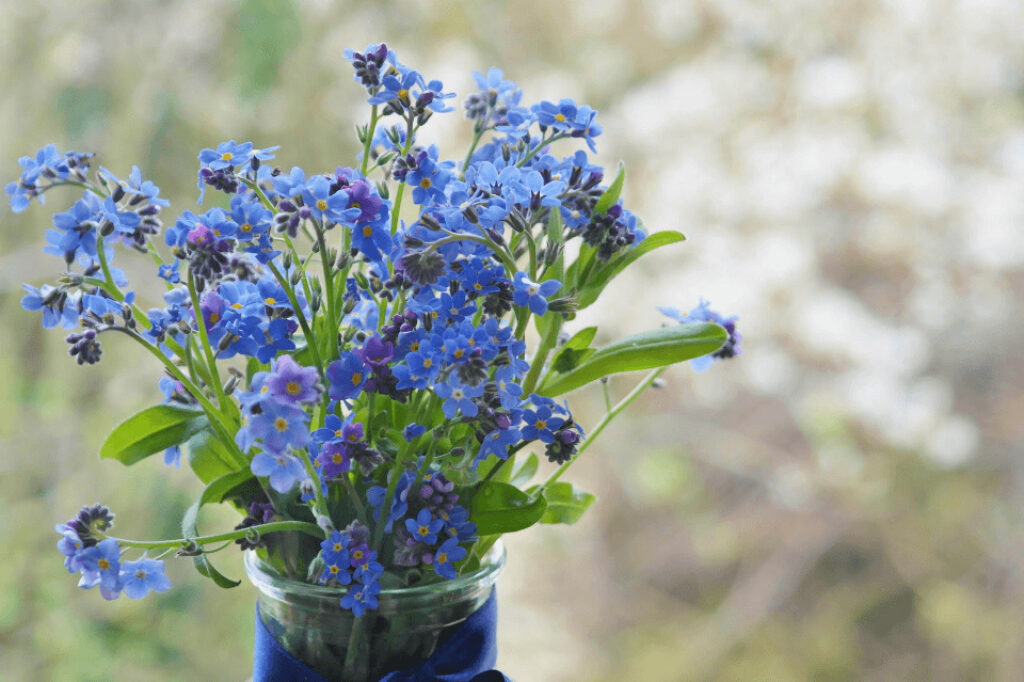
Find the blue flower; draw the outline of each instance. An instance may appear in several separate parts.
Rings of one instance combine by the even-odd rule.
[[[352,611],[355,617],[360,617],[369,609],[374,609],[378,607],[378,601],[376,596],[380,591],[380,586],[378,582],[373,582],[368,584],[353,583],[349,588],[348,592],[344,595],[340,601],[341,606]]]
[[[249,428],[254,437],[262,440],[265,448],[272,452],[282,452],[289,446],[297,449],[305,446],[309,439],[309,432],[307,426],[309,415],[301,409],[278,403],[273,400],[266,400],[261,403],[262,413],[253,415]]]
[[[446,540],[437,551],[434,557],[433,564],[435,571],[438,575],[447,579],[454,579],[457,573],[453,564],[465,558],[467,554],[466,549],[460,546],[458,539],[453,537]]]
[[[269,477],[271,487],[279,493],[286,493],[294,487],[295,483],[307,477],[306,471],[302,463],[294,456],[283,453],[260,452],[252,460],[250,468],[254,475],[262,477]]]
[[[361,211],[357,208],[349,208],[349,198],[347,193],[341,189],[331,194],[331,182],[322,175],[316,175],[306,184],[302,194],[305,204],[315,219],[325,222],[344,223],[352,220],[359,216]]]
[[[320,576],[318,582],[325,585],[329,584],[333,581],[341,585],[348,585],[352,583],[352,576],[348,564],[349,562],[347,552],[331,555],[324,554],[325,567]]]
[[[90,588],[98,584],[105,589],[116,593],[120,591],[119,581],[120,559],[120,546],[116,539],[108,538],[84,550],[79,557],[79,562],[82,572],[81,586]]]
[[[475,417],[479,411],[477,405],[471,399],[482,396],[485,384],[481,383],[475,386],[461,383],[456,373],[452,372],[449,376],[447,382],[434,384],[434,393],[443,399],[442,409],[447,419],[453,419],[458,411],[467,417]]]
[[[37,198],[41,205],[45,200],[40,185],[44,183],[52,185],[68,179],[74,174],[81,179],[88,168],[88,164],[92,154],[69,152],[63,154],[58,151],[55,145],[49,144],[40,149],[34,157],[21,157],[18,162],[23,169],[18,181],[9,183],[5,186],[5,191],[10,197],[10,205],[13,212],[18,213],[24,211],[33,197]]]
[[[658,311],[682,324],[698,322],[712,322],[720,325],[727,331],[728,337],[725,343],[713,353],[696,358],[690,361],[692,367],[699,372],[707,370],[715,359],[727,359],[740,354],[740,343],[743,337],[736,329],[737,315],[726,317],[719,313],[710,309],[710,303],[701,297],[697,306],[692,309],[688,314],[682,314],[678,309],[666,307],[658,307]]]
[[[151,591],[158,592],[164,592],[172,587],[172,583],[164,572],[164,561],[145,558],[137,561],[126,561],[121,565],[120,576],[120,581],[124,594],[130,599],[138,599],[143,597]]]
[[[41,290],[24,283],[23,288],[26,294],[21,300],[22,307],[28,311],[43,311],[42,324],[44,328],[53,328],[59,324],[66,329],[73,329],[78,325],[80,295],[76,293],[69,293],[44,284]]]
[[[172,284],[176,284],[180,282],[180,278],[179,269],[180,261],[176,259],[170,264],[163,264],[158,267],[158,277]]]
[[[161,189],[151,181],[143,180],[141,172],[138,166],[133,166],[127,180],[121,179],[105,168],[100,166],[100,174],[111,183],[119,187],[127,194],[143,197],[150,205],[165,207],[171,205],[169,201],[158,196]]]
[[[434,519],[431,512],[425,508],[420,511],[415,519],[406,519],[405,526],[409,533],[418,541],[430,545],[437,543],[437,534],[444,528],[444,521],[439,519]]]
[[[347,567],[350,560],[348,550],[350,539],[348,535],[335,529],[330,536],[320,544],[324,560],[330,562],[336,562]]]
[[[538,316],[542,316],[548,311],[548,303],[546,299],[551,296],[561,288],[561,283],[555,280],[547,280],[541,283],[534,282],[523,272],[516,272],[513,284],[514,288],[513,297],[514,303],[519,306],[528,306],[531,312]]]
[[[249,163],[253,154],[253,142],[236,143],[233,139],[218,145],[215,150],[207,148],[202,150],[198,155],[198,159],[204,166],[213,170],[220,170],[244,165]]]
[[[330,398],[334,400],[342,400],[354,398],[360,394],[365,383],[370,370],[358,354],[351,351],[347,351],[340,354],[339,359],[331,363],[327,368],[326,375],[330,384],[329,391]]]
[[[497,428],[484,437],[476,458],[477,462],[482,461],[492,454],[498,458],[503,460],[508,458],[508,448],[520,442],[524,438],[522,432],[516,428]]]
[[[523,440],[530,441],[538,439],[545,443],[553,443],[555,438],[554,431],[561,426],[564,420],[560,417],[554,415],[552,409],[545,405],[541,405],[535,410],[526,409],[523,414],[524,426],[522,430]]]

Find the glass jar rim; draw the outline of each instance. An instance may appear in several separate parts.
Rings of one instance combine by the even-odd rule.
[[[480,568],[470,573],[459,575],[453,579],[421,585],[381,589],[377,595],[378,601],[382,604],[396,600],[408,601],[419,597],[435,599],[441,594],[453,594],[469,589],[478,589],[483,585],[494,584],[504,566],[507,554],[500,538],[487,552],[481,560]],[[244,551],[243,562],[249,579],[260,592],[282,599],[292,595],[314,600],[325,599],[337,600],[349,590],[346,586],[327,586],[295,580],[281,574],[260,558],[254,550]]]

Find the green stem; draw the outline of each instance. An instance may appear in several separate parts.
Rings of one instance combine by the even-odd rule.
[[[478,145],[485,131],[483,128],[475,132],[473,141],[470,146],[460,170],[459,179],[462,180],[465,178],[465,172],[473,154]]]
[[[372,140],[378,119],[378,105],[373,105],[371,111],[371,115],[364,143],[363,157],[361,165],[361,174],[365,177],[368,169]]]
[[[537,350],[530,368],[522,386],[525,395],[529,395],[536,386],[545,361],[549,353],[556,343],[561,326],[561,319],[559,316],[550,326],[547,333],[543,336]]]
[[[558,134],[546,139],[543,139],[525,156],[516,164],[516,167],[522,167],[526,162],[540,151],[540,150],[554,142],[559,140],[568,138],[570,135],[562,134]]]
[[[535,494],[534,499],[559,479],[564,472],[576,461],[577,461],[590,444],[595,440],[609,423],[651,385],[666,368],[660,367],[651,372],[626,396],[608,412],[594,428],[579,448],[575,456],[561,466],[543,483]]]
[[[313,354],[317,370],[323,384],[327,385],[324,369],[315,336],[304,315],[290,283],[272,261],[266,264],[286,293],[306,338],[307,345]]]
[[[219,375],[212,349],[210,345],[208,332],[202,311],[195,280],[194,274],[189,267],[188,278],[188,288],[193,307],[193,311],[208,369],[211,376],[214,391],[218,399],[218,405],[221,413],[226,413],[227,401]]]
[[[244,537],[253,531],[257,531],[261,534],[286,531],[298,531],[319,538],[325,537],[324,530],[315,524],[302,521],[276,521],[237,530],[213,535],[157,541],[139,541],[114,538],[98,533],[103,539],[115,539],[121,546],[142,549],[159,549],[181,547],[191,542],[201,546],[215,542],[230,541]]]
[[[347,472],[340,477],[341,480],[356,509],[357,516],[364,526],[368,526],[368,519],[365,508]]]

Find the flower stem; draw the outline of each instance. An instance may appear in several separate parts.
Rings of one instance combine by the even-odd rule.
[[[650,372],[634,389],[610,410],[594,428],[586,439],[581,445],[574,457],[560,466],[540,487],[534,495],[534,500],[560,478],[563,473],[574,463],[612,420],[627,407],[649,387],[665,369],[665,367],[659,367]]]
[[[173,548],[183,546],[191,542],[201,546],[212,543],[235,540],[246,536],[254,531],[263,534],[286,531],[296,531],[311,535],[319,539],[324,538],[324,530],[315,524],[303,521],[275,521],[269,523],[252,526],[246,528],[213,535],[155,541],[139,541],[114,538],[121,546],[142,549],[156,549]],[[111,537],[96,533],[106,540]]]

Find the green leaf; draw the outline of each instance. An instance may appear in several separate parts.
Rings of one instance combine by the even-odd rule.
[[[234,472],[220,476],[209,483],[204,490],[200,499],[200,506],[211,503],[217,503],[222,502],[233,490],[256,477],[247,469],[243,470]]]
[[[232,579],[226,576],[217,569],[205,554],[201,554],[193,558],[194,567],[200,574],[213,580],[219,587],[227,589],[233,588],[241,584],[241,580]]]
[[[606,264],[598,267],[588,278],[588,284],[578,291],[577,298],[578,310],[582,310],[595,302],[608,283],[622,271],[644,255],[658,248],[685,240],[685,236],[681,232],[671,231],[661,231],[649,235],[634,247],[618,254]]]
[[[208,420],[204,412],[167,404],[162,404],[145,409],[123,422],[112,431],[101,447],[100,457],[116,459],[126,465],[131,465],[147,457],[184,442],[208,424]]]
[[[518,467],[512,475],[509,482],[513,485],[518,487],[523,485],[529,481],[536,473],[539,465],[539,461],[536,454],[530,453],[529,457]]]
[[[182,449],[191,467],[197,476],[204,484],[208,484],[218,477],[235,472],[235,468],[231,463],[231,454],[229,450],[219,439],[211,428],[204,428],[192,436],[182,445]]]
[[[721,327],[712,323],[688,323],[661,328],[626,337],[599,349],[579,366],[565,374],[548,374],[537,393],[549,397],[560,395],[611,374],[666,366],[712,353],[722,346],[727,338],[727,332]]]
[[[574,524],[597,498],[592,494],[576,489],[572,483],[559,481],[552,484],[544,491],[544,496],[547,501],[547,508],[541,519],[541,523],[548,524]]]
[[[546,508],[546,502],[542,495],[536,499],[509,483],[490,481],[478,489],[471,502],[471,518],[476,522],[478,534],[482,536],[512,532],[532,526],[540,520]]]
[[[551,362],[552,369],[559,373],[565,373],[577,366],[587,357],[593,353],[595,349],[590,349],[589,345],[592,341],[597,331],[597,326],[592,326],[579,331],[569,339],[555,355]]]
[[[594,212],[603,215],[617,202],[621,193],[625,179],[625,166],[620,162],[617,175],[612,183],[599,199],[594,208]]]
[[[252,474],[248,471],[238,471],[217,478],[207,485],[200,497],[187,509],[182,519],[182,534],[187,540],[198,536],[197,525],[198,515],[202,506],[210,502],[219,501],[231,490],[251,478]],[[193,557],[193,562],[196,569],[200,574],[213,580],[218,586],[226,589],[238,586],[242,582],[227,577],[216,568],[204,553]]]

